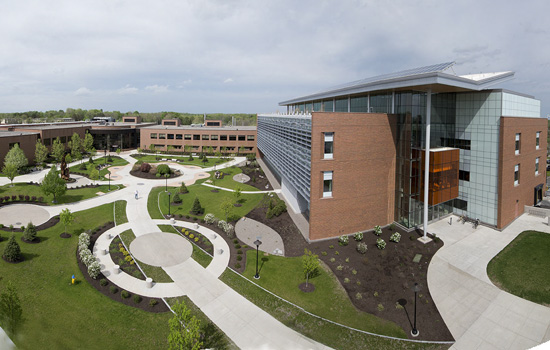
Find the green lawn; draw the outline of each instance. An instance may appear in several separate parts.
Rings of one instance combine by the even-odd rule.
[[[120,225],[128,222],[126,211],[127,201],[123,200],[119,200],[114,203],[115,207],[114,211],[115,213],[115,219],[114,221],[116,225]]]
[[[68,189],[64,195],[57,199],[57,203],[52,203],[53,199],[53,195],[44,195],[39,185],[30,185],[26,183],[14,183],[14,186],[9,185],[0,186],[0,196],[27,195],[30,197],[35,196],[38,198],[43,196],[44,200],[43,203],[50,205],[55,205],[72,203],[95,197],[96,197],[98,192],[109,193],[109,185],[102,185],[98,187],[91,188]],[[122,185],[111,185],[111,191],[123,188],[125,187]]]
[[[535,231],[525,231],[520,234],[507,246],[489,262],[487,269],[488,275],[493,283],[506,291],[510,293],[531,301],[548,306],[550,306],[550,234],[548,233]]]
[[[219,165],[227,162],[232,160],[232,158],[227,158],[207,157],[208,161],[207,163],[203,163],[203,161],[196,156],[193,157],[193,161],[189,161],[189,156],[181,156],[161,155],[157,156],[147,154],[149,155],[133,155],[131,156],[146,163],[152,163],[167,162],[161,159],[171,159],[172,161],[177,160],[178,163],[184,165],[191,165],[198,166],[202,168],[211,167],[215,165]],[[159,156],[160,160],[155,159]]]
[[[88,168],[89,162],[83,162],[87,167],[85,170],[81,169],[81,164],[74,165],[69,168],[70,172],[75,172],[85,174],[85,176],[89,177],[91,169],[92,168]],[[106,162],[111,166],[123,166],[129,164],[126,160],[117,156],[111,156],[112,162]],[[108,167],[100,170],[99,174],[100,176],[100,180],[107,180],[106,176],[109,172]],[[94,166],[97,166],[99,164],[105,164],[105,156],[100,158],[94,159]]]
[[[219,170],[230,175],[225,175],[223,179],[214,180],[215,171],[208,172],[211,176],[205,179],[198,180],[197,183],[201,183],[210,180],[210,183],[216,186],[232,189],[237,189],[235,188],[240,187],[242,191],[260,191],[260,190],[252,186],[245,184],[240,183],[234,180],[233,181],[233,176],[242,173],[241,169],[237,167],[230,167]]]
[[[170,312],[159,314],[148,313],[116,302],[98,292],[86,282],[77,265],[76,254],[78,234],[85,230],[94,228],[113,220],[113,202],[92,209],[75,213],[76,219],[69,229],[73,236],[69,239],[63,239],[58,236],[63,230],[63,225],[59,224],[38,234],[42,241],[38,244],[26,244],[20,241],[21,233],[15,233],[26,261],[16,264],[10,264],[0,259],[0,289],[4,288],[7,281],[13,282],[21,300],[25,321],[18,336],[13,339],[18,349],[167,349],[168,321],[172,316]],[[72,274],[76,275],[77,282],[76,286],[70,283]],[[2,252],[8,240],[4,239],[0,244]],[[1,232],[4,238],[8,234]]]
[[[189,240],[192,244],[193,249],[192,256],[190,256],[202,266],[205,268],[209,265],[213,258],[213,257],[206,253],[202,250],[193,242]],[[171,225],[159,225],[159,227],[163,232],[167,232],[176,234],[180,235],[180,233],[175,230]]]
[[[176,205],[171,205],[170,212],[173,215],[180,214],[184,216],[188,215],[193,216],[189,214],[193,204],[195,197],[198,197],[203,208],[205,208],[204,214],[197,217],[203,218],[206,213],[212,213],[219,218],[225,219],[225,215],[219,206],[225,198],[229,198],[232,202],[236,202],[236,198],[232,192],[220,191],[216,193],[211,192],[212,188],[197,184],[188,187],[189,193],[179,195],[183,203]],[[168,214],[168,196],[163,186],[154,188],[150,193],[148,200],[148,205],[149,213],[153,219],[161,219],[163,218],[158,208],[157,198],[159,198],[162,213]],[[241,194],[240,199],[242,202],[242,207],[233,207],[229,216],[233,215],[244,216],[254,208],[259,203],[262,198],[263,194]],[[172,197],[179,189],[175,187],[169,187],[168,191],[172,193]],[[160,192],[160,198],[158,197]]]

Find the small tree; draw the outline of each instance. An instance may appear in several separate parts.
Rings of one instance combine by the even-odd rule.
[[[182,182],[179,190],[180,193],[187,193],[188,191],[188,190],[184,182]]]
[[[217,151],[215,154],[215,155],[217,158],[221,158],[222,156],[222,155],[221,151]]]
[[[153,153],[156,153],[156,149],[154,144],[150,144],[149,146],[149,150]]]
[[[239,152],[242,156],[245,152],[245,147],[243,146],[242,145],[239,149]]]
[[[199,200],[196,196],[191,210],[191,213],[197,215],[202,214],[204,209],[203,209]]]
[[[47,158],[48,152],[48,150],[46,146],[39,140],[37,140],[35,148],[35,163],[38,164],[44,164]]]
[[[69,147],[71,151],[71,156],[73,160],[82,160],[82,154],[81,149],[82,151],[83,142],[78,134],[74,132],[69,143]]]
[[[23,235],[24,240],[28,242],[31,242],[35,240],[37,232],[35,227],[32,222],[29,222],[27,226],[25,228]]]
[[[57,163],[61,163],[62,160],[65,153],[65,147],[61,142],[60,138],[58,137],[53,141],[52,148],[52,154]]]
[[[194,316],[192,316],[190,311],[183,301],[175,305],[172,308],[174,312],[174,316],[169,321],[169,325],[170,331],[168,336],[169,348],[171,350],[180,350],[184,349],[193,350],[197,350],[202,349],[203,345],[200,332],[201,325],[199,320]]]
[[[184,152],[187,154],[191,154],[192,146],[190,145],[184,145]]]
[[[17,171],[28,164],[28,160],[25,155],[23,151],[19,146],[17,143],[9,150],[4,159],[4,165],[13,165],[16,167]]]
[[[92,181],[94,181],[94,185],[96,180],[97,181],[99,178],[99,171],[94,167],[92,167],[91,171],[90,169],[90,174],[89,176]]]
[[[89,133],[87,132],[84,139],[82,143],[84,151],[90,154],[94,152],[95,150],[93,146],[94,140],[93,141],[93,136]]]
[[[15,236],[13,233],[8,241],[3,253],[3,258],[8,261],[11,262],[16,262],[21,260],[21,251],[20,247],[15,238]]]
[[[4,328],[7,332],[13,339],[17,331],[23,320],[22,314],[23,314],[20,300],[17,294],[17,290],[13,285],[11,281],[8,281],[5,288],[0,295],[0,319]]]
[[[304,274],[306,279],[306,288],[308,285],[308,281],[310,276],[314,275],[317,271],[319,267],[319,262],[318,255],[313,254],[311,251],[306,248],[304,250],[304,254],[302,258],[302,262]]]
[[[6,164],[2,169],[3,174],[6,175],[11,182],[11,186],[13,186],[13,181],[16,176],[20,174],[19,173],[17,166],[13,164]]]
[[[234,207],[232,202],[229,198],[225,198],[220,205],[220,208],[225,215],[225,221],[227,222],[229,214]]]
[[[173,197],[173,203],[178,204],[182,203],[182,199],[180,197],[178,193],[176,193]]]
[[[58,172],[55,166],[53,166],[45,177],[41,184],[41,188],[42,192],[46,195],[53,194],[54,198],[52,203],[56,203],[57,198],[63,195],[66,191],[66,184],[64,180],[60,177]]]
[[[67,226],[70,226],[74,220],[75,218],[74,214],[70,212],[71,211],[67,208],[66,208],[62,210],[60,214],[60,220],[64,225],[64,233],[67,233]]]

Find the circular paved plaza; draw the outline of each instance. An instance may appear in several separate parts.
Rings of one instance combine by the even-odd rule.
[[[149,265],[163,267],[167,267],[177,265],[187,260],[192,255],[192,245],[184,238],[175,234],[160,232],[156,232],[143,235],[136,238],[130,245],[129,249],[136,259]]]
[[[16,229],[26,225],[30,222],[37,226],[49,220],[50,216],[47,210],[38,205],[26,204],[13,204],[0,208],[0,224],[7,226],[13,225]]]

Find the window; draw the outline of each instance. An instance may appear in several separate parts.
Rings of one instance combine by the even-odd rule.
[[[515,154],[518,155],[519,155],[520,151],[520,133],[517,133],[515,136]]]
[[[467,210],[467,201],[461,199],[455,198],[453,202],[453,206],[457,209],[462,210]]]
[[[198,134],[194,134],[193,136],[193,140],[200,140],[200,135]]]
[[[203,134],[202,136],[202,140],[209,140],[209,135],[207,134]]]
[[[62,136],[60,139],[61,143],[64,144],[66,143],[66,136]]]
[[[255,140],[255,136],[253,135],[247,135],[247,141],[253,141]]]
[[[333,112],[333,100],[329,100],[327,101],[323,101],[322,110],[326,112]]]
[[[45,138],[47,139],[43,139],[43,144],[46,146],[50,146],[51,143],[51,139],[49,138]]]
[[[459,180],[468,181],[469,183],[470,173],[469,171],[468,171],[459,170]]]
[[[241,141],[245,141],[245,135],[238,135],[238,140]]]
[[[536,149],[538,150],[540,147],[540,132],[536,132]]]
[[[540,157],[538,157],[536,158],[535,167],[535,175],[538,175],[539,173],[539,165]]]
[[[220,140],[223,141],[227,141],[227,135],[220,135]]]
[[[168,134],[167,137],[167,139],[174,139],[174,134]]]
[[[162,133],[159,134],[159,139],[166,139],[166,134]]]
[[[176,134],[176,140],[182,140],[183,139],[183,135],[181,134]]]
[[[336,100],[335,103],[335,112],[348,112],[348,99],[347,97],[345,98],[341,98]]]
[[[157,133],[151,133],[151,139],[157,139]]]
[[[332,197],[332,192],[333,172],[331,171],[326,171],[324,172],[323,173],[323,198]]]
[[[520,165],[518,164],[516,165],[515,166],[514,180],[514,184],[515,186],[519,185],[519,177],[520,175],[519,173],[520,169],[519,171]]]
[[[324,132],[324,159],[333,159],[333,143],[334,133],[330,132],[326,132],[325,134]]]
[[[229,140],[232,141],[236,141],[236,135],[229,135]]]
[[[191,140],[192,136],[191,134],[185,134],[184,136],[184,140]]]
[[[213,140],[218,140],[218,135],[210,135],[210,139]]]

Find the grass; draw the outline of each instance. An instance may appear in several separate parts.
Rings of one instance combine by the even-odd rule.
[[[101,294],[86,282],[77,264],[76,251],[79,233],[113,220],[113,204],[109,203],[92,209],[75,213],[75,222],[69,227],[73,237],[69,239],[63,239],[58,236],[63,230],[62,223],[37,233],[42,241],[38,244],[25,244],[20,241],[21,233],[15,233],[26,261],[16,264],[10,264],[0,259],[1,280],[0,291],[4,288],[7,281],[11,281],[17,289],[22,306],[25,320],[18,335],[13,339],[18,349],[135,349],[152,349],[167,348],[168,322],[172,313],[152,314],[116,302]],[[0,251],[4,250],[7,240],[3,240],[0,244]],[[77,284],[70,284],[72,274],[76,276]]]
[[[74,165],[69,168],[70,172],[75,172],[84,174],[89,177],[91,169],[89,162],[82,162],[88,167],[84,170],[80,169],[81,164]],[[117,156],[111,156],[112,162],[106,162],[110,166],[123,166],[129,164],[126,160]],[[99,174],[100,176],[99,180],[107,180],[106,176],[109,172],[108,167],[100,170]],[[105,164],[105,157],[101,157],[94,160],[93,166],[96,166],[100,164]]]
[[[285,325],[310,338],[335,349],[447,349],[451,345],[426,344],[409,342],[384,338],[366,334],[345,328],[312,316],[264,291],[238,275],[230,269],[226,269],[220,278],[223,282],[273,316]],[[381,320],[372,315],[359,312],[353,308],[347,307],[351,302],[343,300],[345,292],[341,290],[335,292],[336,299],[332,300],[328,299],[328,305],[322,305],[326,310],[330,310],[331,316],[336,316],[341,312],[336,309],[346,309],[349,314],[340,316],[347,318],[353,323],[359,323],[366,320],[369,324],[378,323],[377,330],[382,329],[394,336],[405,337],[404,331],[396,325],[387,321]],[[327,302],[326,297],[319,296],[316,291],[306,298],[316,299],[323,303]],[[269,279],[270,274],[266,270],[262,270],[260,279],[254,282],[260,282],[265,279]],[[328,287],[332,287],[337,290],[342,287],[335,286],[336,280],[333,276],[332,281]],[[321,282],[318,278],[322,275],[313,279],[316,287],[321,288]],[[360,323],[358,328],[370,331],[376,331]],[[293,283],[285,280],[284,284],[298,289]],[[295,272],[287,276],[294,282],[295,280],[292,275],[301,275]],[[246,275],[250,275],[248,267]],[[336,317],[330,317],[333,321]],[[355,319],[358,315],[359,319]]]
[[[222,179],[216,179],[214,182],[214,177],[215,171],[210,171],[209,173],[211,176],[205,179],[198,180],[197,183],[201,183],[208,180],[212,181],[213,185],[225,188],[234,189],[240,187],[242,191],[260,191],[260,190],[252,186],[245,184],[240,183],[234,180],[233,181],[233,176],[242,173],[241,169],[237,167],[231,167],[225,168],[219,171],[229,174]]]
[[[146,276],[153,279],[153,281],[161,283],[169,283],[173,282],[169,275],[161,268],[163,267],[152,266],[142,262],[134,257],[134,259],[141,269],[142,269]],[[132,230],[126,230],[120,234],[120,237],[128,249],[129,249],[131,243],[136,237]]]
[[[197,155],[193,157],[193,161],[188,160],[189,156],[182,156],[160,155],[146,155],[133,155],[133,157],[144,162],[153,163],[166,162],[164,159],[170,158],[172,160],[177,160],[179,164],[186,165],[190,165],[197,166],[203,168],[211,167],[215,165],[219,165],[227,162],[232,160],[232,158],[226,158],[208,157],[208,161],[205,165],[200,158],[199,160]],[[161,160],[156,160],[157,156],[161,158]]]
[[[120,225],[128,222],[126,211],[127,201],[123,200],[119,200],[114,203],[115,208],[114,211],[115,220],[114,221],[116,225]]]
[[[209,265],[213,258],[213,257],[206,253],[198,247],[195,243],[190,241],[192,244],[193,250],[192,255],[191,257],[196,261],[203,267],[205,268]],[[180,235],[171,225],[159,225],[158,227],[162,230],[160,231],[172,233]]]
[[[204,209],[204,214],[195,217],[203,218],[205,214],[211,213],[220,218],[225,219],[225,215],[221,209],[220,205],[226,197],[234,203],[236,200],[233,192],[221,191],[215,193],[211,192],[211,188],[200,185],[187,186],[189,193],[179,195],[183,203],[176,205],[172,205],[169,212],[173,215],[179,214],[185,216],[190,215],[189,212],[191,210],[195,197],[198,197],[201,204]],[[148,207],[149,213],[153,219],[163,219],[162,215],[158,208],[157,199],[160,192],[160,205],[162,213],[168,214],[168,196],[163,187],[156,187],[151,190],[148,200]],[[262,194],[241,194],[240,199],[242,206],[232,208],[229,216],[235,215],[242,217],[252,210],[259,203],[262,198]],[[168,190],[173,194],[177,192],[179,188],[169,186]]]
[[[0,186],[0,196],[24,195],[28,195],[29,197],[36,196],[37,198],[41,197],[45,198],[43,203],[50,205],[55,205],[72,203],[95,197],[96,197],[98,192],[108,193],[109,185],[103,185],[93,188],[88,188],[68,189],[64,195],[57,199],[57,203],[52,203],[53,199],[53,195],[44,195],[40,186],[27,184],[28,183],[14,183],[14,186],[9,185]],[[124,188],[124,185],[111,185],[111,191],[118,189]],[[28,203],[32,205],[32,202]]]
[[[520,234],[498,254],[489,262],[487,269],[488,274],[493,283],[508,292],[515,295],[533,302],[549,306],[550,304],[550,270],[549,266],[550,262],[550,233],[534,231],[525,231]]]

